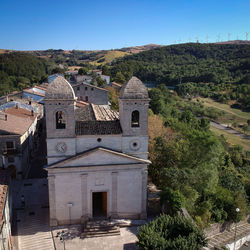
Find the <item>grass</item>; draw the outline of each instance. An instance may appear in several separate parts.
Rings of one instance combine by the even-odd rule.
[[[129,53],[121,51],[111,50],[112,51],[107,51],[105,55],[101,57],[94,61],[90,62],[91,64],[96,65],[100,65],[112,62],[114,60],[117,58],[123,57],[129,54]],[[97,61],[102,60],[104,61],[99,62]]]
[[[199,99],[204,105],[204,106],[217,108],[237,117],[238,118],[240,118],[246,121],[246,120],[250,119],[250,113],[248,112],[244,112],[238,109],[231,108],[230,105],[217,102],[209,98],[202,98],[200,97],[196,99]]]
[[[229,125],[229,126],[233,127],[234,124],[234,129],[243,133],[250,134],[249,131],[245,131],[242,129],[242,125],[247,124],[247,120],[249,120],[250,118],[250,113],[248,112],[244,112],[238,109],[231,108],[230,105],[226,104],[219,103],[209,98],[203,98],[199,97],[194,99],[195,100],[199,99],[200,103],[201,103],[206,107],[212,107],[218,110],[223,111],[223,115],[219,116],[216,120],[216,122],[223,124]]]
[[[228,133],[227,132],[211,126],[210,129],[213,132],[218,136],[223,135],[226,139],[229,144],[234,145],[241,145],[245,150],[250,152],[250,140],[247,140],[240,137],[236,135]]]

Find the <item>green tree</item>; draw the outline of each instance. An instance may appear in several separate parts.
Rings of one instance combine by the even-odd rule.
[[[207,245],[207,241],[206,240],[203,232],[195,225],[188,219],[182,216],[176,216],[172,217],[168,215],[160,215],[159,217],[147,224],[138,229],[138,240],[137,245],[140,250],[149,250],[153,249],[164,250],[198,250]]]
[[[117,72],[114,80],[116,80],[114,81],[122,84],[124,84],[126,80],[124,76],[121,72]]]
[[[82,75],[86,75],[88,73],[88,69],[84,67],[83,67],[78,70],[78,74]]]

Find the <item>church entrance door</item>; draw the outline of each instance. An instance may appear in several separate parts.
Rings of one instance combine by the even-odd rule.
[[[107,217],[107,192],[93,192],[92,195],[92,201],[93,217]]]

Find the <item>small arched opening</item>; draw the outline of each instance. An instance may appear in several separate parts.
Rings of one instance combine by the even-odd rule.
[[[66,127],[66,123],[65,114],[61,111],[57,111],[56,114],[56,129],[65,129]]]
[[[136,110],[132,112],[131,117],[131,127],[139,127],[140,126],[139,123],[139,115],[140,117],[139,111]]]

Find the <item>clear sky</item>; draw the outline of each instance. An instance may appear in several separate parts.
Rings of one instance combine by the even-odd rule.
[[[165,45],[199,40],[201,42],[213,42],[219,40],[228,40],[228,33],[231,33],[230,40],[245,39],[248,31],[250,41],[250,0],[153,0],[91,0],[49,0],[0,0],[0,48],[4,49],[27,50],[54,49],[80,49],[84,50],[101,49],[111,49],[148,44],[152,43]]]

